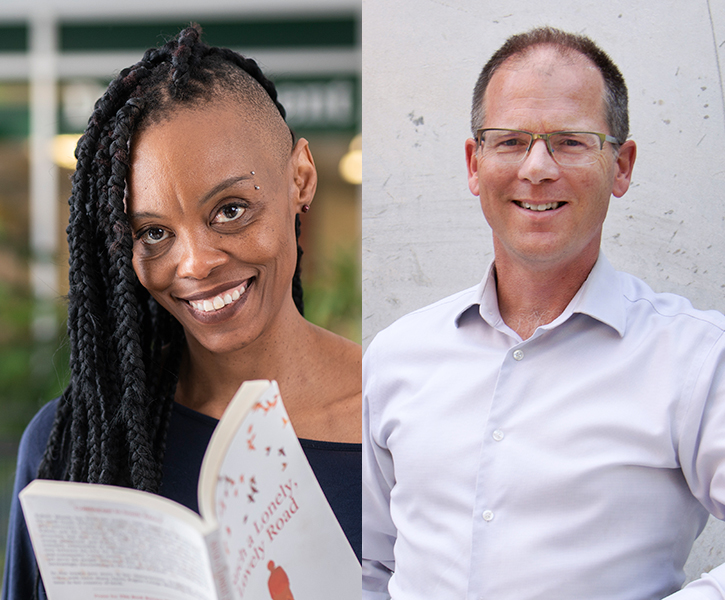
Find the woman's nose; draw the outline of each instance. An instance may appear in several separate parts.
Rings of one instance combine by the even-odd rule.
[[[199,234],[189,233],[177,237],[175,249],[178,253],[178,262],[176,270],[177,276],[183,278],[204,279],[217,267],[225,263],[229,257],[220,247],[218,234]]]

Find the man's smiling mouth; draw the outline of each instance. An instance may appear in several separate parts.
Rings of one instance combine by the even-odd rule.
[[[518,201],[513,202],[518,206],[524,208],[528,210],[539,211],[543,211],[554,210],[567,203],[563,202],[553,202],[542,204],[531,204],[526,202]]]
[[[232,288],[216,296],[197,301],[187,301],[193,309],[203,312],[214,312],[222,309],[238,300],[244,293],[251,282],[251,279],[234,288]]]

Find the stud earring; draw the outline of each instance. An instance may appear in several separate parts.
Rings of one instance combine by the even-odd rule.
[[[261,188],[257,185],[255,185],[254,188],[255,190],[259,190]]]
[[[303,213],[307,213],[309,211],[310,207],[308,204],[304,204],[301,208],[301,210]]]

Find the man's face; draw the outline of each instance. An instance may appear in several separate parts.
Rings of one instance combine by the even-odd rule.
[[[536,140],[523,162],[516,164],[504,163],[495,158],[484,158],[470,138],[466,143],[470,190],[480,198],[484,214],[492,229],[497,262],[507,259],[532,268],[567,267],[588,263],[590,268],[598,254],[602,228],[611,194],[620,197],[628,188],[635,155],[634,142],[626,142],[616,155],[609,143],[605,143],[594,164],[562,167],[553,160],[543,140]],[[485,115],[484,128],[518,129],[538,133],[561,131],[586,131],[611,134],[605,121],[604,82],[599,70],[583,56],[564,57],[551,47],[536,49],[524,58],[514,57],[503,64],[492,77],[484,97]]]

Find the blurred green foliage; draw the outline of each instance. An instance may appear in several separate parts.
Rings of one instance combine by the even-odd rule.
[[[332,259],[325,263],[313,279],[308,281],[302,272],[302,281],[304,292],[305,315],[308,320],[360,344],[361,340],[361,276],[358,255],[358,245],[348,249],[340,249]]]
[[[68,348],[64,325],[65,308],[59,304],[45,307],[46,318],[52,314],[58,324],[58,334],[41,341],[33,338],[33,320],[39,309],[26,289],[0,282],[0,414],[0,437],[11,438],[19,436],[38,408],[61,393],[68,381]]]

